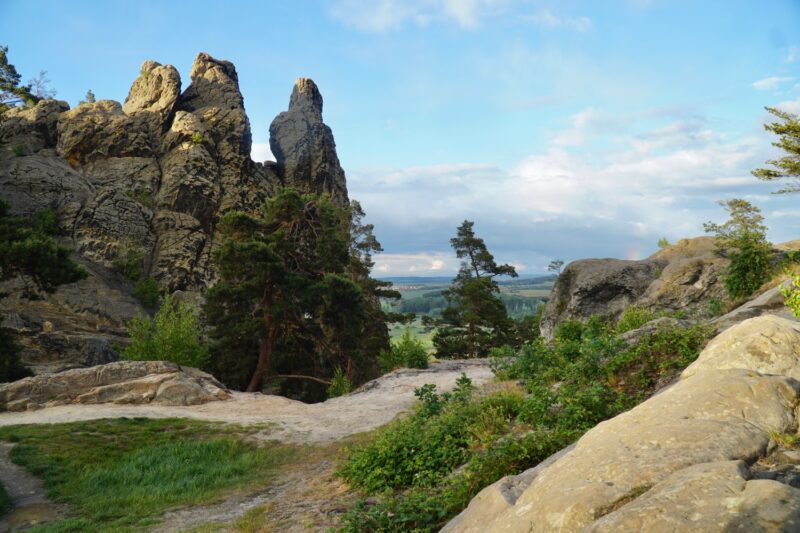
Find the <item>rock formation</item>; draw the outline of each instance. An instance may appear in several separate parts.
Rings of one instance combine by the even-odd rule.
[[[23,379],[0,387],[0,410],[20,411],[67,404],[97,404],[102,403],[135,404],[152,403],[166,405],[196,405],[212,401],[229,399],[230,395],[225,387],[212,376],[196,369],[160,361],[120,361],[90,368],[69,370],[55,374],[47,374]]]
[[[22,298],[11,283],[11,296],[0,303],[5,325],[23,334],[24,358],[37,371],[49,371],[114,359],[115,346],[125,342],[125,323],[143,309],[132,295],[133,283],[119,273],[121,264],[130,265],[143,276],[154,278],[162,290],[200,292],[216,281],[210,254],[219,241],[217,222],[227,210],[256,211],[282,183],[318,193],[328,192],[340,206],[348,203],[344,172],[339,163],[331,130],[322,121],[322,98],[314,82],[301,77],[295,84],[288,111],[277,116],[269,131],[278,163],[256,163],[251,160],[251,132],[234,65],[201,52],[191,66],[189,86],[181,93],[181,78],[174,66],[145,61],[123,104],[108,100],[80,104],[71,110],[65,102],[45,99],[33,107],[9,109],[0,122],[0,197],[10,203],[14,212],[29,215],[42,208],[54,209],[64,233],[63,241],[76,250],[76,259],[90,272],[88,279],[64,288],[36,303]],[[50,321],[52,330],[44,333],[42,323]]]
[[[330,128],[322,122],[322,97],[315,83],[308,78],[300,78],[295,84],[291,97],[288,111],[281,113],[275,118],[270,127],[270,148],[276,158],[279,171],[284,183],[306,191],[317,193],[328,192],[337,205],[348,205],[348,200],[344,172],[339,163],[335,148],[335,143]]]
[[[505,478],[484,489],[443,531],[458,532],[694,531],[799,531],[800,527],[800,471],[796,455],[778,450],[773,436],[784,433],[797,434],[797,404],[800,399],[800,327],[797,322],[774,316],[763,316],[740,323],[716,338],[682,375],[680,381],[631,410],[596,426],[550,464],[511,478]]]
[[[699,237],[682,240],[641,261],[629,261],[613,259],[590,259],[575,261],[569,264],[558,278],[542,314],[541,329],[543,336],[548,339],[552,338],[557,324],[565,318],[587,318],[593,315],[614,319],[627,307],[633,305],[657,311],[704,311],[710,299],[725,300],[725,293],[722,278],[728,260],[715,253],[714,237]],[[747,310],[718,323],[720,327],[729,326],[746,318],[756,316],[768,308],[777,310],[776,291],[772,291],[769,302],[757,303]],[[776,246],[776,250],[797,248],[791,242]]]

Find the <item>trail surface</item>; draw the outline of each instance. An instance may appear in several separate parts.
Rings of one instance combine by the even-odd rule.
[[[7,515],[0,520],[0,531],[20,531],[45,522],[53,521],[63,515],[64,508],[54,504],[48,499],[41,481],[26,470],[10,461],[9,453],[14,445],[10,443],[0,442],[0,482],[6,490],[14,505],[14,509]]]
[[[476,385],[490,381],[493,376],[486,360],[454,360],[432,363],[428,369],[403,369],[392,372],[368,383],[349,395],[314,404],[308,404],[278,396],[255,393],[234,393],[230,400],[210,402],[199,406],[127,405],[108,404],[88,405],[81,404],[50,407],[34,411],[15,413],[0,413],[0,425],[61,423],[106,418],[136,417],[159,418],[177,417],[253,425],[267,425],[260,435],[266,439],[300,443],[322,443],[334,441],[382,426],[413,405],[415,388],[428,383],[435,384],[440,391],[452,389],[457,378],[464,372]]]

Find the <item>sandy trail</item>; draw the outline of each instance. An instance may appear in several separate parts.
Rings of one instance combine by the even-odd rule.
[[[20,531],[42,523],[55,520],[64,515],[64,506],[55,505],[47,498],[42,482],[27,471],[10,460],[9,453],[14,444],[0,441],[0,482],[5,488],[14,504],[14,509],[7,515],[0,520],[0,531]]]
[[[440,391],[452,389],[457,378],[464,372],[477,385],[490,381],[494,377],[486,360],[452,360],[433,363],[427,370],[403,369],[392,372],[366,384],[351,394],[316,404],[308,404],[278,396],[263,395],[256,393],[234,393],[232,399],[195,406],[128,405],[107,404],[58,406],[20,413],[0,413],[0,425],[61,423],[106,418],[136,417],[157,418],[181,417],[202,420],[268,426],[259,434],[263,438],[299,443],[322,443],[334,441],[382,426],[413,405],[415,388],[428,383],[435,384]]]

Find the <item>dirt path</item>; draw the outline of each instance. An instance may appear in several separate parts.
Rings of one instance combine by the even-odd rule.
[[[372,430],[389,422],[415,403],[414,389],[426,383],[434,383],[440,391],[452,389],[457,378],[464,372],[477,385],[490,381],[494,376],[485,360],[438,361],[425,370],[403,369],[382,376],[348,395],[317,404],[307,404],[277,396],[237,393],[230,400],[213,402],[198,406],[180,407],[153,405],[66,405],[19,413],[0,413],[0,425],[60,423],[104,418],[137,417],[157,418],[178,417],[261,426],[255,438],[297,443],[315,444],[301,462],[259,492],[245,494],[235,494],[219,503],[169,511],[154,530],[163,533],[191,530],[200,527],[202,531],[228,531],[236,520],[246,520],[245,530],[285,532],[324,531],[333,526],[336,517],[356,497],[334,475],[338,442],[351,436]],[[33,485],[31,490],[41,498],[30,503],[58,512],[45,498],[40,482],[9,461],[6,449],[0,447],[0,481],[7,487],[26,487],[15,480],[24,478],[3,478],[6,463],[15,476],[24,475]],[[0,522],[0,532],[6,530]]]
[[[492,380],[493,375],[485,360],[453,360],[434,363],[426,370],[408,369],[397,370],[370,382],[351,394],[316,404],[307,404],[282,397],[250,393],[235,393],[230,400],[212,402],[197,406],[129,405],[104,404],[96,405],[70,405],[45,408],[40,410],[16,413],[0,413],[0,425],[60,423],[105,418],[136,417],[159,418],[177,417],[234,423],[267,425],[260,435],[265,439],[299,443],[322,443],[336,441],[351,435],[371,430],[387,423],[414,403],[413,389],[427,383],[434,383],[441,390],[451,389],[462,372],[471,378],[476,385]]]
[[[5,488],[14,503],[14,509],[0,521],[0,531],[20,531],[41,523],[55,520],[63,515],[63,509],[53,503],[47,498],[41,481],[30,474],[23,468],[10,461],[9,452],[14,445],[10,443],[0,442],[0,482]]]

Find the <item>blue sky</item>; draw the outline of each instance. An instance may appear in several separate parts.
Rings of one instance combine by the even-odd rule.
[[[9,45],[9,57],[26,79],[46,69],[59,98],[75,105],[90,88],[97,97],[122,101],[145,58],[177,66],[186,86],[190,64],[199,50],[235,62],[253,131],[255,159],[267,159],[268,125],[286,105],[294,78],[307,75],[318,83],[325,99],[324,120],[332,127],[352,198],[360,199],[385,249],[376,266],[378,275],[449,275],[458,267],[448,242],[461,220],[469,218],[499,260],[518,265],[522,273],[539,273],[552,258],[613,257],[641,258],[653,252],[660,236],[671,240],[702,234],[703,221],[725,219],[717,200],[742,196],[762,207],[774,242],[800,238],[800,196],[779,197],[769,194],[778,187],[757,182],[748,172],[775,154],[761,125],[768,117],[762,107],[773,104],[800,114],[800,1],[684,0],[551,1],[475,0],[357,0],[246,2],[90,1],[40,2],[33,15],[30,2],[3,0],[0,4],[0,44]]]

